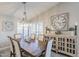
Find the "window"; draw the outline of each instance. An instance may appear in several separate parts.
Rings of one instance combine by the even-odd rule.
[[[30,34],[35,34],[37,37],[41,34],[43,34],[43,23],[41,22],[37,23],[27,23],[25,24],[17,23],[17,33],[21,33],[24,37],[25,38],[26,37],[30,37],[32,35]]]

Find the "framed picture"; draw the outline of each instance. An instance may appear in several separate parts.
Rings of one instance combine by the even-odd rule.
[[[51,16],[50,20],[51,24],[55,31],[56,30],[68,30],[69,18],[69,13],[61,13],[63,14],[59,14],[57,15]]]

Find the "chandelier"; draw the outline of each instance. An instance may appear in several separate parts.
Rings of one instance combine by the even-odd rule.
[[[27,21],[28,23],[27,18],[27,17],[26,13],[27,15],[26,10],[26,2],[22,2],[23,6],[24,6],[24,10],[23,15],[22,23],[25,23]]]

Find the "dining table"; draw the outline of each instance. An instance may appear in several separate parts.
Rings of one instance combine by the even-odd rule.
[[[45,50],[40,48],[38,40],[36,40],[33,42],[27,43],[29,42],[27,42],[23,39],[20,40],[20,45],[23,50],[28,53],[32,56],[33,56],[37,57],[41,55],[41,53]]]

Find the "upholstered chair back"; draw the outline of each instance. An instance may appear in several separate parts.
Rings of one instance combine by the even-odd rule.
[[[51,57],[51,56],[52,44],[53,40],[49,40],[47,44],[46,52],[45,57]]]
[[[13,39],[12,41],[14,45],[15,51],[15,57],[21,57],[21,53],[20,46],[19,42],[17,40]]]
[[[11,58],[13,56],[15,56],[15,54],[14,45],[12,41],[13,38],[9,36],[8,37],[10,41],[9,40],[10,46],[10,54]]]
[[[41,49],[45,49],[47,44],[47,39],[46,41],[43,35],[40,35],[38,39],[38,43]]]
[[[20,41],[22,36],[21,35],[19,32],[18,34],[14,34],[14,38],[19,41]]]

